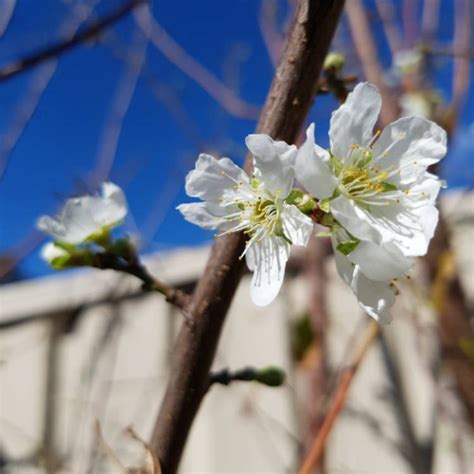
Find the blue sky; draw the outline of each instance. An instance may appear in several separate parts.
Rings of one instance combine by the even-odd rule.
[[[147,46],[147,64],[163,94],[180,104],[179,111],[192,126],[183,127],[163,102],[155,99],[146,80],[140,79],[124,122],[110,179],[125,188],[132,213],[125,226],[127,232],[145,232],[148,241],[145,251],[153,251],[185,245],[195,245],[209,240],[211,235],[184,221],[175,209],[176,205],[189,200],[184,193],[184,176],[192,167],[199,151],[205,150],[228,156],[239,162],[245,154],[244,137],[254,130],[255,122],[232,117],[210,96],[161,55],[153,46]],[[29,235],[39,214],[53,212],[65,197],[83,190],[96,162],[101,138],[117,89],[127,69],[123,62],[115,57],[109,46],[98,43],[81,46],[63,56],[34,114],[10,156],[5,173],[0,179],[0,252],[6,251]],[[183,48],[231,88],[237,86],[239,96],[251,104],[262,105],[273,74],[273,68],[263,42],[258,22],[260,2],[255,0],[222,1],[210,0],[198,2],[156,2],[153,12],[158,21]],[[17,3],[13,18],[0,43],[0,66],[59,38],[61,25],[69,17],[74,1],[43,0],[24,0]],[[458,136],[454,137],[444,171],[451,187],[473,185],[474,179],[471,160],[474,152],[474,94],[471,88],[464,110]],[[39,68],[0,85],[0,147],[8,134],[18,110],[38,72]],[[316,121],[320,143],[325,144],[329,116],[336,104],[330,97],[317,100],[309,119]],[[435,84],[448,99],[451,86],[451,62],[443,58],[436,66]],[[22,262],[21,269],[28,278],[51,273],[35,251]],[[449,43],[452,37],[452,2],[444,1],[438,38],[441,43]],[[136,38],[134,21],[128,17],[113,28],[124,44],[132,45]],[[379,28],[375,27],[383,62],[387,67],[390,61]],[[109,11],[121,1],[101,1],[96,11],[99,15]],[[279,17],[284,20],[288,2],[281,0]],[[366,2],[370,9],[374,2]]]

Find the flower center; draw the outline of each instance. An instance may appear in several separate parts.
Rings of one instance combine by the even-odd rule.
[[[250,238],[246,243],[246,248],[241,256],[242,258],[253,243],[262,241],[265,237],[276,236],[281,237],[288,241],[283,231],[281,215],[283,208],[283,201],[276,196],[272,196],[264,187],[262,182],[258,178],[254,177],[248,182],[236,182],[230,177],[235,183],[231,192],[226,192],[220,199],[220,205],[224,207],[231,206],[239,209],[228,214],[224,217],[230,225],[228,229],[219,235],[242,231]]]

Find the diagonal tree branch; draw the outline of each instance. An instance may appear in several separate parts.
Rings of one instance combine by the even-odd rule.
[[[145,3],[148,0],[129,0],[111,13],[98,21],[94,22],[88,27],[83,30],[78,32],[68,39],[44,48],[19,60],[15,61],[0,68],[0,82],[6,81],[40,64],[55,58],[65,53],[71,49],[98,36],[101,32],[131,12],[136,7]]]
[[[176,472],[191,426],[207,389],[208,377],[225,318],[242,273],[243,263],[238,259],[244,247],[244,238],[241,233],[217,238],[203,275],[198,283],[188,308],[188,320],[183,326],[176,342],[168,385],[155,425],[150,446],[159,458],[164,474],[171,474]],[[300,0],[298,8],[289,35],[257,128],[259,132],[266,133],[275,138],[293,142],[296,138],[313,100],[320,72],[344,4],[344,0]],[[251,157],[247,157],[246,170],[251,168]]]

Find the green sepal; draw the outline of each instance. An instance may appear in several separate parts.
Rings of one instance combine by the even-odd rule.
[[[330,152],[330,162],[336,175],[339,175],[343,167],[342,163]]]
[[[290,192],[286,199],[286,203],[292,205],[298,205],[301,201],[303,199],[304,193],[301,189],[295,188],[293,188]]]
[[[282,227],[281,223],[276,227],[275,231],[275,235],[284,239],[288,244],[292,245],[293,243],[285,234]]]
[[[335,52],[330,52],[326,57],[323,66],[324,69],[333,69],[337,71],[341,71],[345,64],[345,57],[343,54]]]
[[[346,256],[350,254],[357,247],[360,242],[358,239],[353,239],[345,241],[344,241],[338,244],[336,248],[339,252]]]
[[[57,256],[48,262],[51,267],[55,270],[62,270],[73,265],[70,264],[71,257],[72,256],[68,254],[66,255]]]
[[[318,202],[318,207],[323,211],[326,213],[329,213],[330,211],[330,199],[328,198],[324,198],[326,199],[323,199]]]
[[[110,233],[111,229],[111,226],[104,226],[97,232],[87,237],[86,242],[91,242],[96,244],[104,248],[108,249],[111,245],[112,241]]]
[[[332,227],[335,223],[336,222],[334,218],[331,214],[327,213],[323,215],[321,219],[320,224],[326,227]]]
[[[384,182],[380,184],[384,187],[383,188],[382,192],[396,191],[397,189],[397,188],[394,184],[386,182]]]
[[[304,214],[309,214],[316,208],[317,204],[314,198],[310,195],[297,188],[293,188],[285,201],[287,204],[294,205]]]
[[[116,240],[111,244],[109,248],[109,252],[117,256],[126,260],[126,261],[130,261],[135,260],[137,255],[135,247],[129,238],[121,238]]]
[[[61,240],[57,240],[53,242],[53,245],[59,248],[64,250],[69,253],[73,253],[77,251],[77,246],[73,244]]]

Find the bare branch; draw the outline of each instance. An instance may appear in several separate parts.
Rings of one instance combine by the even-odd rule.
[[[119,7],[114,11],[100,20],[94,22],[87,28],[75,34],[70,38],[40,50],[19,60],[0,68],[0,82],[8,80],[42,63],[58,57],[79,45],[95,38],[103,31],[132,11],[136,7],[145,3],[147,0],[130,0]]]
[[[349,367],[342,372],[339,383],[330,406],[321,428],[314,440],[313,444],[302,465],[298,472],[301,474],[311,474],[320,461],[326,441],[337,418],[344,407],[348,392],[350,388],[356,373],[367,353],[377,339],[379,332],[379,324],[372,319],[367,327],[358,346],[357,351]]]
[[[157,454],[164,473],[169,474],[176,472],[189,431],[207,389],[209,369],[212,363],[223,324],[242,272],[243,264],[239,257],[244,247],[244,236],[238,233],[218,238],[214,245],[204,273],[198,283],[188,308],[189,321],[183,325],[176,343],[168,385],[155,425],[150,445]],[[343,0],[328,1],[324,0],[301,0],[278,68],[275,75],[257,130],[273,137],[291,142],[295,140],[315,94],[319,74],[344,4]],[[251,169],[251,157],[247,157],[246,169]]]
[[[459,56],[455,56],[454,62],[453,79],[453,98],[452,102],[455,113],[459,115],[463,103],[469,86],[470,72],[470,63],[468,53],[471,46],[471,24],[473,11],[472,3],[465,0],[456,0],[455,5],[455,34],[453,50],[463,54]]]
[[[363,69],[368,81],[377,86],[383,98],[380,118],[382,123],[388,123],[398,118],[398,105],[390,90],[385,82],[382,69],[378,60],[377,50],[371,32],[369,23],[363,6],[360,0],[348,0],[346,4],[346,11],[348,15],[349,23],[356,49],[362,65]]]
[[[249,104],[236,96],[234,92],[222,83],[219,79],[187,53],[163,28],[154,18],[147,7],[136,12],[134,16],[137,23],[144,33],[161,53],[173,64],[190,78],[198,84],[212,97],[229,113],[235,116],[251,120],[256,120],[259,112],[259,107]]]
[[[376,0],[376,7],[379,15],[382,21],[383,26],[384,30],[392,55],[398,51],[402,49],[400,34],[396,24],[396,18],[395,9],[393,3],[389,0]]]

